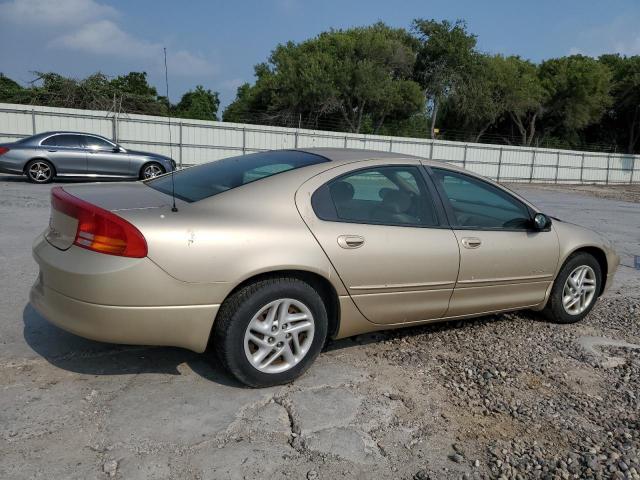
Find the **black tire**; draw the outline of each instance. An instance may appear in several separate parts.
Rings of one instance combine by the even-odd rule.
[[[594,306],[601,291],[602,281],[602,273],[601,268],[597,260],[591,255],[585,252],[579,252],[569,257],[561,269],[555,281],[548,301],[542,313],[551,321],[555,323],[568,324],[578,322],[588,315]],[[581,266],[589,266],[595,273],[595,294],[585,310],[577,314],[571,314],[567,312],[563,304],[563,295],[564,287],[568,277],[574,270]]]
[[[54,166],[49,161],[42,159],[32,159],[26,164],[24,171],[29,182],[37,184],[44,184],[52,182],[55,177],[56,173]],[[36,169],[37,165],[41,167]]]
[[[289,383],[304,373],[318,356],[325,342],[328,328],[327,312],[324,302],[316,290],[308,284],[296,278],[276,277],[258,281],[242,288],[233,294],[223,302],[214,324],[212,346],[218,359],[228,371],[242,383],[251,387],[265,387]],[[291,298],[304,304],[310,311],[313,317],[314,327],[313,339],[305,356],[288,370],[278,373],[264,373],[252,365],[245,354],[245,332],[251,320],[265,305],[283,298]]]
[[[160,163],[154,162],[148,162],[142,166],[140,170],[139,177],[142,180],[153,178],[156,176],[166,173],[165,169]],[[148,169],[156,169],[158,173],[153,176],[147,176],[146,173]]]

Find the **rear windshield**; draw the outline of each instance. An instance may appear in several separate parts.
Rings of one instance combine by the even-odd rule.
[[[283,172],[327,161],[324,157],[309,153],[297,151],[271,151],[228,158],[216,161],[175,172],[175,193],[176,197],[188,202],[194,202],[255,181]],[[168,195],[172,195],[172,182],[171,175],[166,175],[146,182],[147,185]]]

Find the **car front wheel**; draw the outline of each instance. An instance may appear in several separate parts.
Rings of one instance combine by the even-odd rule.
[[[155,162],[145,164],[141,170],[140,174],[140,178],[144,180],[151,179],[156,177],[165,173],[165,169],[159,164]]]
[[[580,252],[571,256],[562,267],[555,281],[547,304],[544,310],[545,315],[552,321],[559,323],[572,323],[582,320],[593,308],[601,290],[602,272],[599,264],[593,256],[584,252]]]
[[[327,335],[327,312],[321,297],[309,284],[294,278],[281,277],[262,280],[240,289],[224,302],[215,321],[213,345],[219,359],[228,371],[244,384],[253,387],[266,387],[290,382],[306,371],[321,351]]]

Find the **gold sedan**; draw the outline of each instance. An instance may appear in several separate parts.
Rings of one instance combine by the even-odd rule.
[[[91,339],[117,343],[179,346],[203,353],[207,346],[233,375],[250,387],[287,383],[306,371],[329,338],[341,338],[366,332],[522,309],[540,310],[552,321],[571,324],[587,315],[611,280],[620,260],[607,240],[593,231],[548,217],[521,197],[476,174],[441,163],[399,154],[360,150],[312,149],[264,152],[217,161],[138,183],[69,185],[53,188],[50,225],[34,243],[33,252],[41,273],[29,296],[34,307],[45,317],[63,329]]]

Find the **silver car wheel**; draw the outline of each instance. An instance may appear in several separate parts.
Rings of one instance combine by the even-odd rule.
[[[574,269],[569,275],[564,286],[562,299],[564,308],[567,313],[571,315],[577,315],[585,311],[591,304],[596,294],[597,281],[595,271],[589,266],[583,265]]]
[[[244,339],[244,349],[246,357],[252,366],[263,373],[279,373],[287,371],[299,363],[309,351],[314,337],[315,325],[313,315],[307,306],[298,300],[287,298],[273,301],[263,307],[254,315],[246,329]]]
[[[29,177],[34,181],[38,183],[44,183],[48,181],[52,177],[52,172],[51,168],[48,163],[41,161],[35,161],[29,166],[28,173]]]
[[[147,166],[146,166],[143,171],[143,178],[148,179],[154,178],[159,175],[160,175],[164,172],[163,171],[160,166],[159,166],[155,164],[151,164]]]

